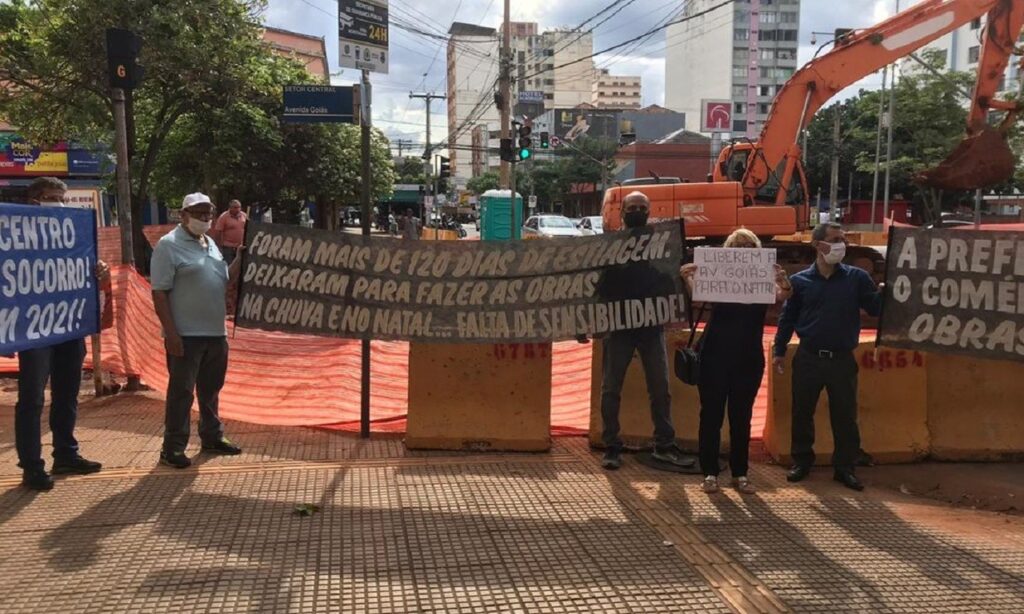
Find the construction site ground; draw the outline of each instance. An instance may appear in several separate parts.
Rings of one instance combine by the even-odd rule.
[[[1024,516],[977,509],[1014,507],[990,500],[995,490],[1022,497],[1021,465],[924,464],[861,469],[866,492],[843,490],[822,467],[804,484],[788,484],[781,467],[757,462],[750,473],[760,492],[744,497],[727,488],[712,497],[701,492],[698,477],[655,472],[629,457],[620,472],[605,472],[583,438],[557,438],[549,454],[497,454],[407,451],[398,436],[364,439],[342,432],[228,422],[228,435],[245,450],[240,457],[211,457],[190,446],[196,465],[185,471],[156,466],[162,432],[162,401],[153,393],[82,399],[78,432],[83,454],[106,464],[103,473],[59,479],[53,492],[35,493],[20,488],[13,436],[14,381],[0,379],[0,612],[564,612],[1024,612]]]

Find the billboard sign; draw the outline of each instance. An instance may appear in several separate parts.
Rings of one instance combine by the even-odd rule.
[[[731,101],[727,100],[706,100],[701,100],[701,126],[700,131],[706,133],[723,133],[732,131],[732,116],[733,106]]]
[[[33,144],[25,141],[18,135],[14,133],[0,133],[0,176],[32,176],[55,175],[64,176],[68,174],[68,152],[66,143],[58,143],[50,149],[44,149]]]
[[[583,137],[617,140],[619,139],[619,128],[618,124],[619,114],[615,112],[586,109],[561,109],[555,111],[555,128],[553,136],[557,136],[563,141],[571,143]]]
[[[544,91],[520,91],[518,94],[518,101],[522,103],[544,103]]]
[[[388,0],[339,0],[339,50],[341,67],[388,74],[389,34]]]

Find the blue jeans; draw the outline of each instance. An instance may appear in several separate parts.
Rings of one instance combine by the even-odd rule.
[[[40,470],[46,468],[42,456],[41,431],[41,419],[45,398],[45,389],[48,379],[51,385],[51,404],[49,422],[53,440],[53,457],[62,461],[78,456],[78,443],[74,436],[85,349],[84,339],[78,339],[55,345],[19,352],[18,398],[15,413],[15,435],[19,464],[25,471]]]
[[[609,450],[621,451],[623,443],[619,435],[620,425],[619,418],[622,388],[627,371],[635,352],[639,354],[644,371],[651,407],[651,416],[654,427],[655,448],[662,449],[672,446],[675,441],[675,433],[671,418],[671,399],[669,389],[669,372],[664,330],[659,328],[619,331],[609,334],[603,344],[603,374],[601,388],[601,409],[603,424],[603,442]]]

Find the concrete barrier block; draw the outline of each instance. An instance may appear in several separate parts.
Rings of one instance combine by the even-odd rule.
[[[1024,455],[1024,366],[1017,362],[984,360],[949,354],[931,354],[928,358],[928,397],[929,401],[928,422],[932,438],[932,456],[937,459],[981,461],[1015,459]]]
[[[411,343],[409,358],[409,404],[405,445],[411,449],[499,451],[544,451],[550,449],[551,400],[552,394],[552,344],[433,344]]]
[[[931,443],[928,427],[928,370],[925,355],[919,352],[880,347],[876,354],[874,342],[862,342],[854,353],[860,368],[858,382],[858,418],[863,448],[879,462],[908,462],[926,457]],[[792,343],[787,354],[784,374],[780,376],[769,368],[769,405],[764,437],[765,448],[772,457],[783,463],[791,463],[792,361],[797,345]],[[817,465],[829,465],[834,447],[830,425],[827,393],[823,391],[815,413],[815,448]]]
[[[650,416],[650,405],[645,378],[639,356],[635,356],[628,370],[622,391],[620,415],[621,435],[627,446],[648,446],[652,443],[653,425]],[[670,375],[670,391],[672,399],[672,419],[679,442],[685,449],[696,450],[700,407],[697,387],[685,384],[674,375],[673,366],[675,348],[685,346],[689,336],[689,329],[672,329],[667,332],[666,338]],[[602,446],[601,435],[603,428],[603,421],[601,417],[601,391],[603,344],[601,340],[595,340],[592,363],[591,412],[589,439],[594,446]],[[722,451],[728,451],[728,420],[723,428]]]

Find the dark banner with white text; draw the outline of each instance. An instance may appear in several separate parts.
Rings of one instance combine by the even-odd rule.
[[[247,228],[245,263],[236,323],[244,327],[350,338],[462,343],[535,342],[564,340],[685,321],[686,310],[678,271],[683,255],[683,229],[679,222],[669,222],[631,231],[581,238],[502,242],[450,241],[405,241],[269,224],[251,225]]]

